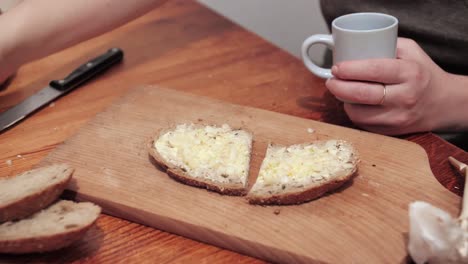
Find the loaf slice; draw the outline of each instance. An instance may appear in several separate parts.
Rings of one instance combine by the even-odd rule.
[[[176,180],[189,185],[208,189],[222,194],[233,195],[245,195],[248,182],[249,168],[252,146],[252,135],[247,131],[240,129],[233,129],[227,124],[220,126],[185,124],[180,124],[174,128],[160,131],[149,143],[149,153],[160,166],[165,169],[168,175]]]
[[[74,170],[69,166],[65,164],[58,164],[31,170],[12,177],[0,178],[0,223],[11,220],[19,219],[32,214],[46,207],[56,200],[61,194],[67,185],[71,177]]]
[[[262,162],[259,174],[255,183],[247,196],[248,201],[253,204],[272,205],[278,205],[297,204],[312,200],[336,189],[352,178],[357,169],[358,160],[358,156],[355,149],[351,144],[341,140],[330,140],[326,141],[318,141],[308,144],[292,145],[288,147],[270,144],[267,150],[265,159]]]
[[[88,202],[76,203],[72,201],[61,200],[47,208],[27,218],[14,222],[7,222],[0,225],[0,253],[8,253],[12,254],[44,252],[50,251],[66,247],[82,237],[95,221],[98,217],[101,211],[100,207]]]

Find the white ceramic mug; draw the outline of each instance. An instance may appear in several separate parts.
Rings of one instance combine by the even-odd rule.
[[[319,34],[311,36],[304,41],[302,45],[302,58],[306,67],[313,73],[319,77],[327,79],[333,77],[330,69],[322,68],[313,63],[308,54],[309,48],[315,44],[323,44],[329,47],[333,52],[333,65],[343,61],[364,59],[379,58],[396,58],[396,47],[398,28],[398,20],[394,17],[386,14],[378,13],[354,13],[338,17],[332,21],[332,35]]]

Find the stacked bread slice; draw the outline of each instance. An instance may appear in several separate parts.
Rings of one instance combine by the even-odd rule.
[[[149,153],[162,168],[173,178],[186,184],[209,189],[223,194],[236,195],[246,195],[251,204],[276,204],[280,205],[291,204],[297,204],[312,200],[336,189],[351,179],[357,170],[358,156],[354,147],[348,142],[341,140],[327,140],[289,146],[280,146],[272,144],[268,147],[266,156],[262,163],[258,177],[252,188],[248,192],[249,171],[253,137],[248,131],[241,129],[233,129],[228,125],[217,126],[207,125],[180,124],[172,128],[159,131],[151,140],[148,146]]]
[[[96,205],[89,203],[77,203],[70,201],[56,201],[64,190],[71,178],[74,170],[66,164],[57,164],[28,171],[12,177],[0,178],[0,253],[23,253],[44,252],[66,247],[84,235],[99,216],[101,209]]]

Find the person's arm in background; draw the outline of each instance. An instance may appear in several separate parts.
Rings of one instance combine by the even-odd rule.
[[[19,67],[23,64],[43,57],[108,31],[138,17],[165,2],[167,0],[133,0],[129,1],[95,0],[66,1],[62,0],[24,0],[17,6],[0,16],[0,84]]]
[[[337,97],[347,101],[357,102],[357,104],[344,103],[345,110],[350,118],[356,125],[373,132],[390,135],[395,135],[426,131],[454,132],[459,131],[468,131],[468,76],[456,75],[445,72],[437,65],[431,59],[415,42],[409,39],[399,38],[397,48],[397,59],[379,59],[343,62],[336,65],[331,69],[335,78],[328,80],[326,84],[327,88]],[[383,95],[383,84],[386,84],[386,95],[382,104],[380,105]]]

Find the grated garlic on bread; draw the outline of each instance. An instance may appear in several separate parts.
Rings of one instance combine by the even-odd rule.
[[[149,153],[162,168],[166,170],[167,174],[171,177],[183,183],[194,186],[204,188],[224,194],[233,195],[245,195],[248,181],[249,168],[252,146],[252,136],[249,132],[239,129],[233,129],[227,124],[220,126],[185,124],[181,124],[172,129],[164,130],[159,133],[150,141],[149,148]]]
[[[41,211],[38,212],[27,218],[17,221],[6,222],[0,225],[0,253],[18,254],[23,253],[45,252],[63,248],[81,238],[92,225],[98,217],[101,211],[100,207],[88,202],[77,203],[70,201],[62,200]]]
[[[0,223],[3,222],[22,218],[30,215],[46,207],[56,200],[64,190],[72,176],[74,169],[65,164],[57,164],[45,167],[31,170],[12,177],[0,178]]]
[[[272,204],[282,205],[291,204],[298,204],[315,199],[326,193],[336,189],[352,178],[357,169],[358,158],[354,147],[349,143],[339,140],[330,140],[326,141],[319,141],[308,144],[301,144],[288,146],[270,145],[267,150],[266,156],[262,163],[258,177],[247,197],[250,203],[267,205]]]

